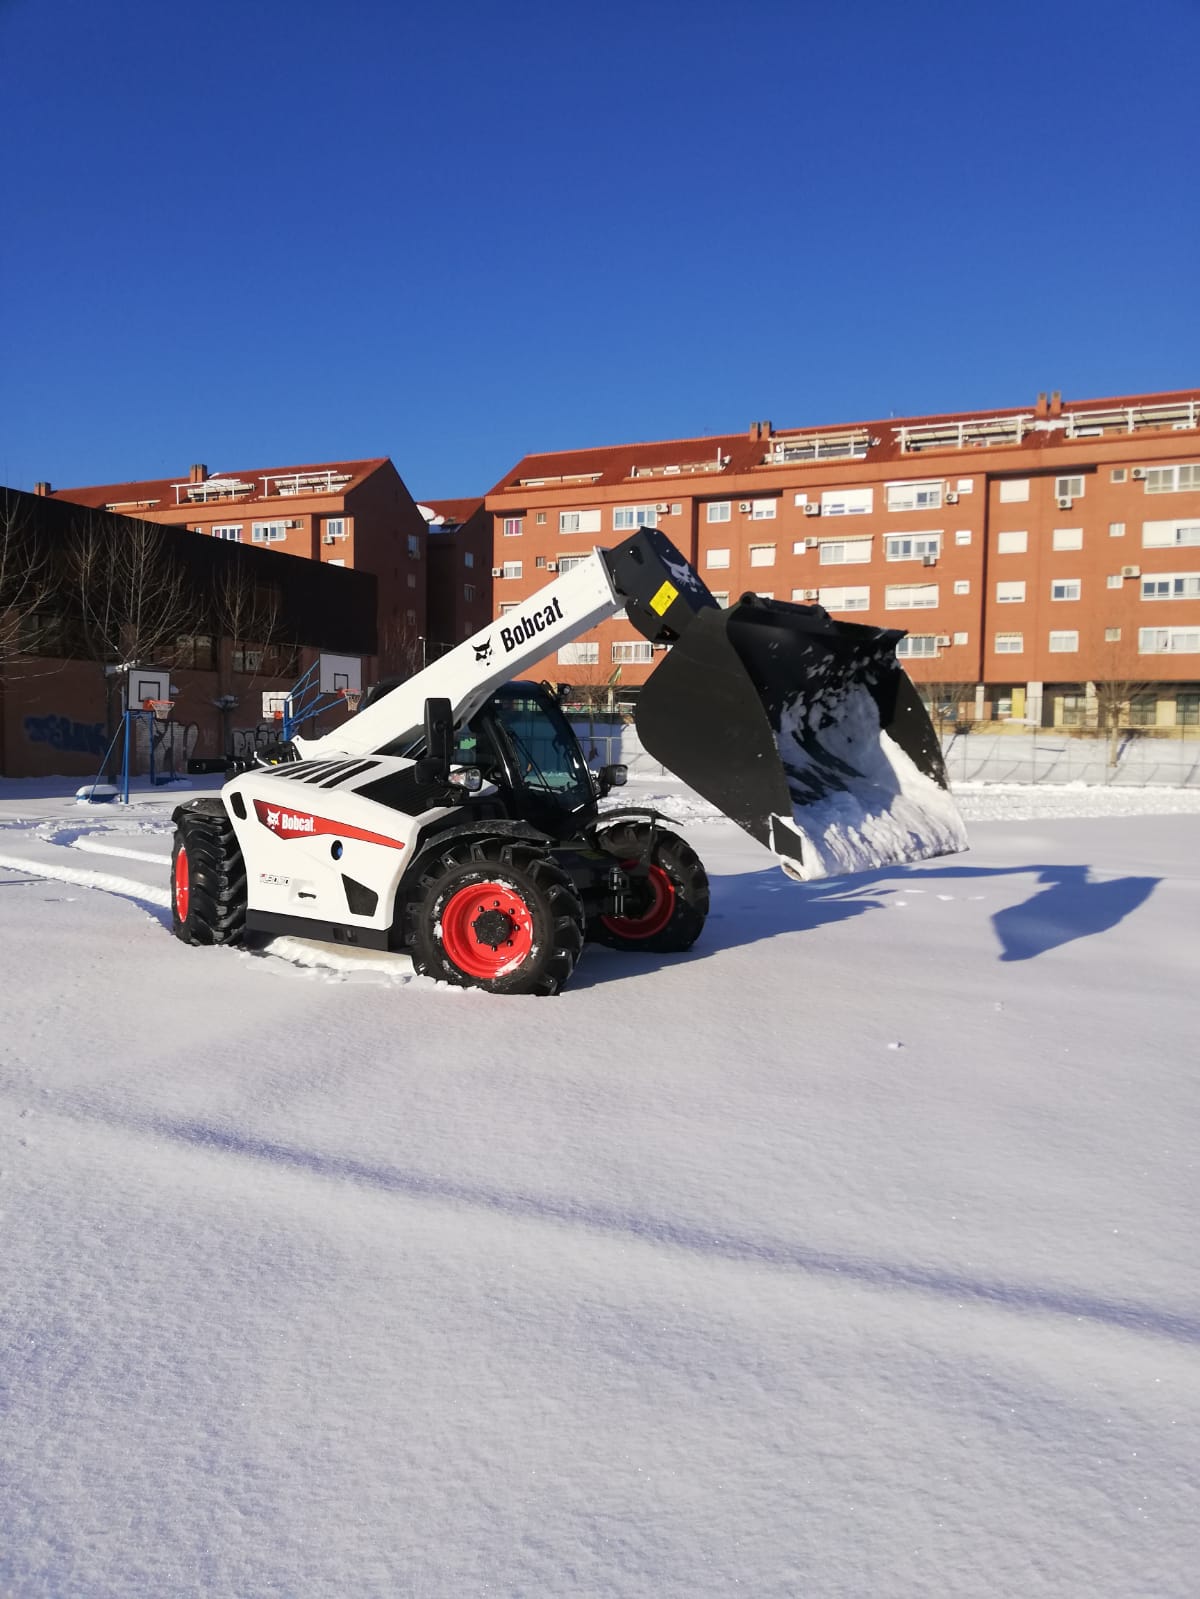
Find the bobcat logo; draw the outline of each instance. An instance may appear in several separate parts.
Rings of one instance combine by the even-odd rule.
[[[279,811],[268,809],[266,815],[266,825],[270,828],[277,829],[279,825]]]
[[[482,643],[473,645],[476,663],[485,663],[491,659],[492,647],[491,640],[489,639]]]

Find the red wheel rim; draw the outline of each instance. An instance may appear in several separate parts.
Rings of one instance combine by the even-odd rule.
[[[181,846],[177,852],[174,865],[173,880],[175,909],[178,920],[182,923],[187,920],[190,894],[190,875],[188,858],[186,848]]]
[[[466,975],[483,979],[495,979],[522,964],[533,948],[533,916],[524,898],[512,888],[499,882],[485,881],[455,891],[441,911],[441,942],[448,959]]]
[[[663,931],[671,920],[675,907],[676,893],[673,883],[663,867],[652,864],[649,868],[649,883],[653,896],[651,905],[638,917],[602,916],[600,921],[612,934],[629,939],[649,938]],[[620,863],[627,870],[636,865],[633,860]]]

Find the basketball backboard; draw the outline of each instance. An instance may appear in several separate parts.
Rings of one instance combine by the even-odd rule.
[[[140,709],[146,701],[166,701],[172,699],[170,671],[154,668],[149,668],[133,665],[128,670],[126,692],[126,708],[132,710]]]
[[[321,694],[337,694],[347,690],[361,693],[361,658],[355,657],[322,653],[318,662],[318,686]]]

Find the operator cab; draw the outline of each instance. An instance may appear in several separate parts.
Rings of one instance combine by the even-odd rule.
[[[539,684],[514,681],[497,690],[459,735],[453,755],[454,764],[478,767],[485,781],[494,784],[513,812],[553,836],[572,834],[595,817],[599,790],[572,729],[556,699]]]

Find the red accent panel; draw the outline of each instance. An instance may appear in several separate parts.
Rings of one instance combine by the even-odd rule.
[[[405,844],[393,838],[282,805],[274,806],[255,798],[254,805],[258,820],[278,837],[286,841],[324,835],[372,843],[395,849],[403,849]]]

